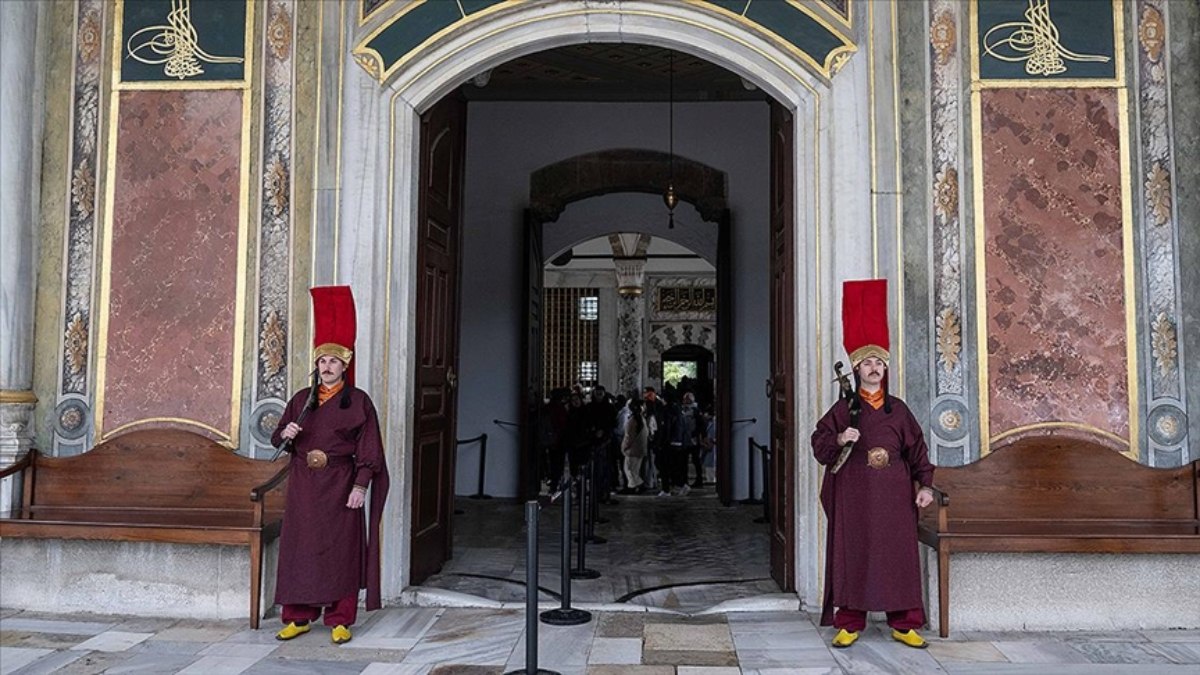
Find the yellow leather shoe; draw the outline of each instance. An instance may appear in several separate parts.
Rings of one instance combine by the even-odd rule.
[[[333,644],[342,644],[348,642],[353,638],[351,632],[345,625],[337,625],[332,630],[331,637]]]
[[[893,629],[892,634],[892,638],[910,647],[922,649],[928,646],[927,641],[920,636],[916,631],[911,629],[907,631],[903,632]]]
[[[840,629],[833,639],[831,645],[836,648],[846,648],[852,645],[859,637],[859,632],[849,632],[844,629]]]
[[[276,634],[276,639],[283,641],[290,640],[311,630],[311,625],[307,623],[300,625],[294,622],[290,622]]]

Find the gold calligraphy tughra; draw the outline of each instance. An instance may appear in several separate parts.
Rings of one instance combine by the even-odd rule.
[[[165,64],[164,71],[167,76],[177,78],[181,80],[199,75],[205,72],[199,62],[219,64],[244,62],[244,58],[215,56],[204,51],[199,45],[197,32],[190,19],[190,0],[172,0],[166,24],[145,27],[133,33],[127,41],[128,57],[149,65]],[[140,36],[144,40],[138,44],[134,43]]]
[[[1061,43],[1059,30],[1050,17],[1049,0],[1029,0],[1029,8],[1024,12],[1025,22],[1007,22],[998,24],[989,29],[984,36],[983,47],[988,56],[1007,62],[1025,62],[1025,72],[1031,75],[1049,76],[1066,72],[1067,67],[1064,61],[1083,62],[1107,62],[1111,60],[1109,56],[1080,54],[1065,48]]]

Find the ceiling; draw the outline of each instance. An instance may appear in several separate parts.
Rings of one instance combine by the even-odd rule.
[[[739,76],[719,66],[690,55],[654,46],[624,43],[585,43],[539,52],[504,63],[466,83],[461,89],[468,100],[589,101],[668,101],[673,56],[674,98],[678,101],[766,100],[766,95],[756,88],[747,88]]]

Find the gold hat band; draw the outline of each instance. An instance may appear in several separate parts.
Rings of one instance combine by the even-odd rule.
[[[877,345],[869,344],[859,348],[850,354],[850,359],[852,364],[852,368],[857,368],[860,363],[868,357],[876,357],[882,360],[886,367],[889,363],[890,356],[888,350]]]
[[[353,351],[346,347],[335,343],[323,343],[315,348],[313,358],[314,362],[323,356],[333,356],[339,359],[348,365],[351,361],[353,355]]]

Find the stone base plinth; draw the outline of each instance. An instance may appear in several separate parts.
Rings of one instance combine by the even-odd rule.
[[[0,607],[54,613],[82,612],[144,616],[209,619],[249,619],[249,551],[245,548],[233,546],[6,538],[0,541]],[[264,551],[263,610],[272,608],[278,547],[273,541]]]
[[[965,631],[1043,631],[1076,630],[1099,631],[1150,629],[1200,628],[1200,554],[1067,554],[963,553],[950,556],[950,636]],[[927,563],[927,593],[930,630],[938,628],[937,567],[936,555],[923,548]]]

